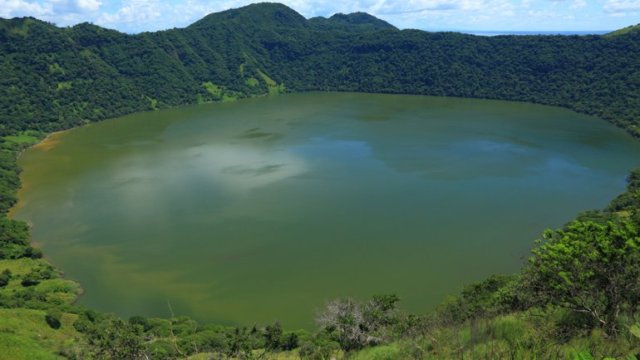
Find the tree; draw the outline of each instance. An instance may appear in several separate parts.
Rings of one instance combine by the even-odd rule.
[[[265,342],[265,347],[269,350],[278,350],[281,346],[282,340],[281,340],[283,332],[280,324],[277,322],[272,325],[266,326],[264,334]]]
[[[281,349],[285,351],[289,351],[294,349],[298,347],[299,345],[299,339],[297,334],[292,332],[285,335],[284,336],[282,341],[281,342]]]
[[[398,320],[395,311],[396,305],[399,299],[396,295],[380,295],[365,303],[360,303],[350,298],[333,300],[327,304],[325,309],[316,320],[320,327],[333,335],[344,351],[356,350],[366,346],[378,344],[388,340],[391,326]]]
[[[617,319],[626,307],[635,308],[640,302],[640,239],[637,229],[629,220],[618,219],[602,225],[591,221],[575,221],[567,225],[565,229],[545,232],[539,246],[533,250],[523,277],[529,288],[541,303],[549,303],[565,307],[577,312],[589,314],[609,333],[617,333]]]
[[[136,324],[130,324],[119,319],[110,318],[94,324],[88,329],[87,334],[88,342],[91,347],[94,357],[101,359],[144,359],[148,358],[145,353],[141,334],[142,328]]]

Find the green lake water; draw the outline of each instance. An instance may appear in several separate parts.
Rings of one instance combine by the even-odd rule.
[[[546,227],[558,227],[583,210],[601,208],[624,189],[627,172],[640,164],[640,143],[606,122],[563,109],[511,102],[408,96],[332,93],[309,93],[245,100],[234,103],[203,105],[131,115],[64,132],[47,144],[27,150],[20,159],[24,187],[14,216],[33,225],[33,238],[53,263],[86,289],[78,303],[121,315],[170,316],[169,302],[176,315],[188,315],[202,321],[249,325],[279,320],[285,328],[312,327],[316,312],[330,298],[350,296],[363,299],[375,294],[395,292],[402,298],[401,306],[412,312],[425,312],[467,284],[495,273],[516,273],[536,238]]]

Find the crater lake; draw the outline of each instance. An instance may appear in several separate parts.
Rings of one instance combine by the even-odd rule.
[[[624,189],[627,172],[640,164],[640,143],[621,130],[601,120],[564,109],[514,102],[416,96],[339,93],[304,93],[139,113],[54,134],[20,156],[22,187],[13,217],[31,223],[33,238],[54,265],[85,288],[79,302],[95,309],[123,315],[170,316],[188,315],[198,320],[250,326],[278,321],[286,328],[311,327],[316,313],[327,300],[339,297],[367,298],[374,294],[397,293],[408,311],[425,311],[460,291],[464,285],[497,273],[517,273],[530,249],[545,228],[561,226],[581,211],[603,207]]]

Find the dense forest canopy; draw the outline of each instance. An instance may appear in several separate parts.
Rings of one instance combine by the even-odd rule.
[[[622,127],[635,136],[640,136],[640,35],[633,26],[605,36],[507,36],[485,37],[453,33],[433,33],[416,30],[400,30],[370,15],[362,13],[307,19],[284,5],[264,3],[212,14],[183,29],[128,35],[86,23],[63,29],[32,18],[0,19],[0,114],[3,135],[29,129],[49,131],[137,111],[198,102],[218,101],[285,91],[354,91],[435,95],[516,100],[568,107],[579,112],[597,115]]]

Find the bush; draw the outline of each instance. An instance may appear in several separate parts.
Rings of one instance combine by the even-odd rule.
[[[388,340],[393,326],[399,321],[396,312],[396,305],[399,299],[396,295],[380,295],[374,297],[366,303],[360,303],[352,299],[339,299],[329,302],[324,310],[316,320],[323,330],[330,334],[333,339],[338,342],[343,350],[348,351],[360,349],[366,346],[376,345]]]
[[[1,273],[0,274],[0,287],[2,287],[6,286],[9,282],[11,278],[11,271],[7,269],[6,269]]]
[[[575,221],[567,225],[565,229],[555,231],[547,230],[538,248],[533,250],[523,277],[532,295],[542,304],[551,304],[589,315],[610,334],[617,332],[618,319],[626,307],[636,308],[640,295],[640,237],[633,223],[624,219],[618,219],[602,225],[591,221]]]
[[[60,311],[52,310],[45,315],[45,320],[48,325],[53,329],[59,329],[61,326],[61,317],[62,315]]]
[[[39,273],[37,272],[32,271],[27,274],[24,277],[21,282],[22,286],[27,287],[33,286],[37,285],[40,281],[41,278]]]
[[[33,259],[39,259],[43,257],[43,255],[42,250],[28,246],[25,250],[23,257],[25,257]]]
[[[512,311],[524,309],[528,307],[527,301],[523,298],[519,288],[518,277],[512,276],[494,275],[483,281],[467,285],[463,290],[461,295],[448,300],[439,310],[439,314],[444,320],[456,323],[462,323],[471,319],[485,318],[507,313]]]
[[[78,318],[73,324],[74,329],[79,332],[82,333],[86,333],[92,329],[92,325],[93,325],[90,321],[83,317],[78,317]]]
[[[265,343],[265,347],[269,350],[277,350],[281,348],[281,344],[282,330],[281,326],[277,321],[275,324],[266,326],[264,333]]]
[[[285,335],[284,335],[283,339],[281,343],[281,349],[285,351],[293,350],[299,346],[299,339],[297,334],[295,333],[289,333]]]
[[[299,354],[301,358],[312,360],[322,360],[334,358],[333,355],[340,350],[340,344],[322,335],[320,335],[313,339],[304,343],[300,347]]]
[[[151,326],[149,322],[145,317],[139,316],[133,316],[129,318],[129,323],[133,325],[137,325],[141,326],[144,332],[146,332],[151,329]]]

